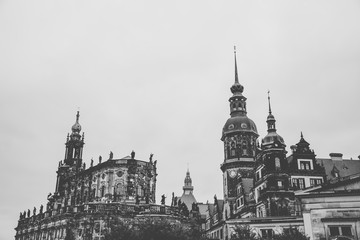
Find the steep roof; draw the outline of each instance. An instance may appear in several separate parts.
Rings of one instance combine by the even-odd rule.
[[[336,178],[334,172],[338,172],[339,176],[340,177],[344,177],[352,175],[360,172],[360,161],[358,160],[339,160],[327,159],[320,158],[316,159],[316,161],[319,165],[324,166],[328,181]]]
[[[196,204],[196,200],[193,194],[191,192],[188,194],[183,193],[183,194],[180,198],[181,202],[186,204],[187,207],[189,211],[192,209],[192,205],[195,201]]]

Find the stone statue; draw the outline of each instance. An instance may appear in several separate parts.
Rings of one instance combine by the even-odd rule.
[[[103,162],[102,161],[102,156],[100,154],[99,159],[99,163]]]
[[[131,153],[131,159],[135,159],[135,152],[133,150]]]
[[[24,211],[23,214],[23,218],[26,218],[26,211]]]
[[[37,210],[35,206],[33,210],[33,214],[35,217],[36,213],[36,209]]]
[[[180,198],[178,201],[178,208],[179,206],[180,208],[182,203]]]
[[[22,219],[22,212],[20,212],[19,219]]]
[[[30,217],[30,209],[28,209],[27,213],[27,217]]]
[[[84,171],[86,168],[86,163],[84,161],[83,166]]]
[[[113,159],[113,152],[111,151],[110,150],[109,159]]]
[[[166,198],[164,193],[161,197],[161,204],[164,205],[165,205],[165,198]]]
[[[172,192],[172,195],[171,206],[174,206],[174,192]]]
[[[150,155],[149,161],[150,159],[150,164],[152,162],[153,154],[152,152]]]
[[[90,167],[93,167],[93,162],[94,162],[92,157],[91,159],[91,163]]]
[[[41,205],[40,208],[40,214],[44,213],[43,212],[43,205]]]
[[[176,195],[174,198],[174,202],[173,206],[177,206],[178,200],[176,199],[178,199]]]

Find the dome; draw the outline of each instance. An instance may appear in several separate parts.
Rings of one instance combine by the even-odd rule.
[[[234,132],[242,131],[245,132],[252,132],[258,135],[256,126],[254,122],[249,118],[245,115],[236,115],[238,116],[234,116],[228,119],[223,128],[223,135]]]
[[[284,139],[278,134],[274,131],[273,131],[271,132],[270,132],[264,137],[262,141],[262,145],[268,145],[272,144],[277,141],[284,145],[285,145]]]
[[[71,127],[73,133],[79,133],[81,130],[81,125],[79,123],[79,115],[80,117],[79,112],[78,110],[76,117],[76,121],[74,125],[72,127],[72,129]]]
[[[81,130],[81,125],[77,122],[72,126],[71,130],[72,128],[72,132],[76,132],[79,133]]]

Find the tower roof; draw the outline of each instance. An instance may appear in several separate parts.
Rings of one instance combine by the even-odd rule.
[[[73,133],[79,133],[81,130],[81,125],[79,123],[79,118],[80,114],[79,116],[79,111],[77,111],[76,120],[75,124],[73,125],[71,129]]]
[[[262,147],[265,148],[269,148],[273,146],[274,145],[277,147],[284,147],[286,146],[283,138],[277,133],[275,125],[276,120],[275,119],[274,115],[272,114],[270,98],[270,91],[268,91],[268,106],[269,114],[267,118],[267,122],[268,130],[267,128],[268,134],[263,138],[262,143]]]
[[[235,75],[235,80],[234,84],[230,88],[233,95],[229,98],[230,106],[230,113],[231,117],[228,119],[223,128],[222,135],[222,140],[224,139],[225,135],[230,134],[236,132],[247,132],[252,133],[258,137],[257,129],[255,123],[247,116],[246,103],[246,97],[242,95],[244,88],[239,82],[238,75],[237,62],[236,53],[236,49],[234,46]]]

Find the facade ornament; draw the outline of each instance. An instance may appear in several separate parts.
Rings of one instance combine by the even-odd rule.
[[[93,167],[93,163],[94,161],[92,157],[91,159],[91,163],[90,167]]]
[[[133,150],[131,153],[131,159],[135,159],[135,152]]]
[[[110,151],[109,158],[110,160],[113,159],[113,153],[114,152]]]
[[[164,193],[161,197],[161,204],[164,205],[165,205],[165,201],[166,197]]]
[[[99,155],[99,165],[102,161],[102,157],[103,156]]]

